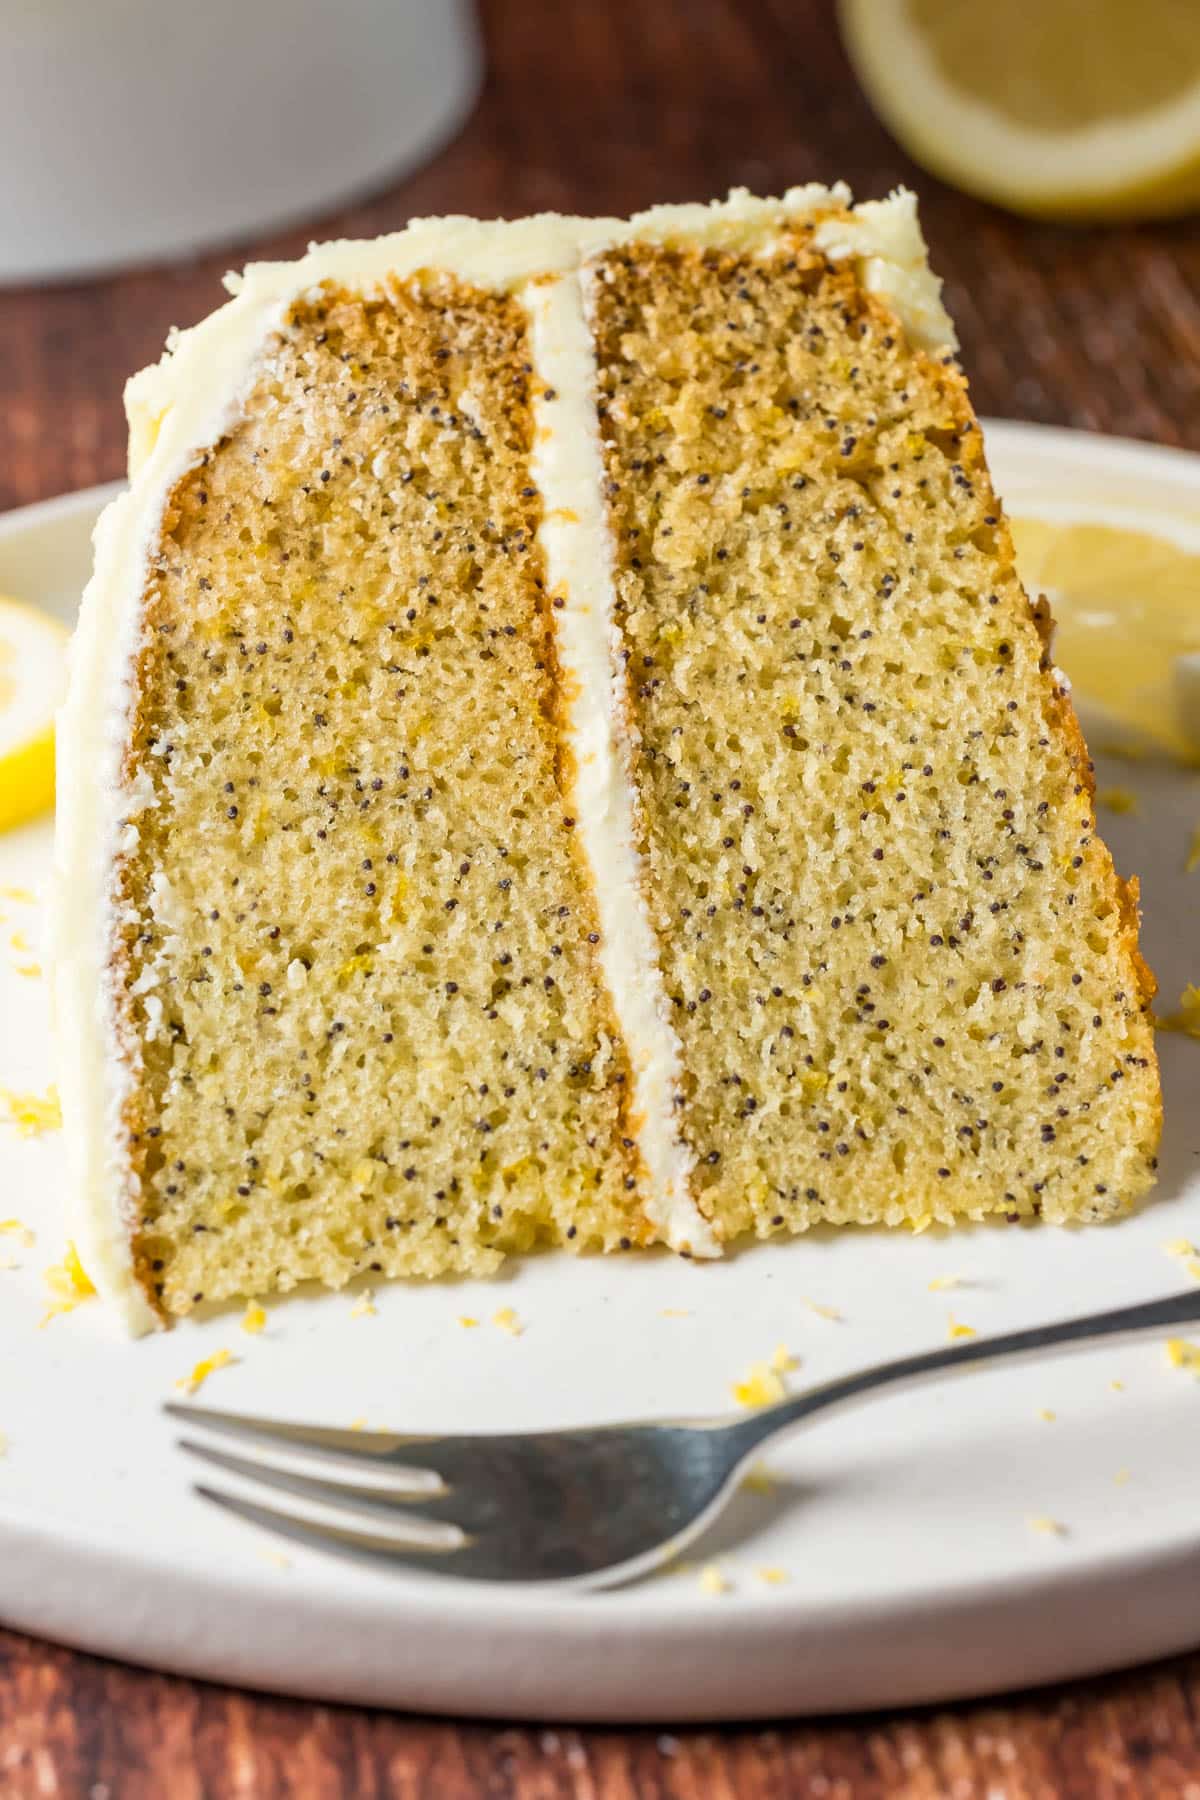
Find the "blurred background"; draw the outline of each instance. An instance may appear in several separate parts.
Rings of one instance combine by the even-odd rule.
[[[917,188],[934,265],[943,275],[976,405],[983,413],[1077,426],[1200,448],[1200,228],[1194,218],[1084,226],[1028,220],[957,190],[916,165],[877,119],[850,64],[831,0],[478,0],[483,65],[467,49],[457,100],[423,129],[440,144],[412,169],[413,86],[383,68],[361,94],[372,128],[369,158],[391,170],[364,200],[332,210],[327,191],[352,185],[352,167],[309,189],[327,192],[297,224],[258,235],[244,226],[216,249],[119,273],[0,287],[0,509],[112,478],[124,470],[125,428],[119,396],[127,374],[159,356],[169,327],[190,324],[220,303],[222,272],[253,257],[295,256],[312,237],[371,235],[399,227],[411,216],[456,211],[496,217],[546,209],[623,214],[659,201],[711,198],[738,184],[769,194],[803,181],[845,179],[858,197],[881,196],[900,182]],[[291,90],[291,129],[299,118],[319,176],[338,160],[338,132],[356,96],[342,91],[338,119],[322,108],[321,56],[314,51],[306,82]],[[169,136],[135,117],[120,121],[136,156],[152,161]],[[200,171],[194,203],[180,191],[178,208],[201,207],[203,169],[237,125],[233,115],[196,149]],[[162,52],[175,72],[203,59],[178,31]],[[245,160],[244,181],[252,202],[269,169],[261,156]],[[92,146],[69,142],[70,156],[102,155],[105,126],[92,123]],[[429,31],[452,10],[449,0],[424,0]],[[296,212],[265,192],[258,218]],[[1200,34],[1200,7],[1189,0],[1194,34]]]

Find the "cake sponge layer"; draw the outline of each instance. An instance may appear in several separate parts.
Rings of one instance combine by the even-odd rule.
[[[915,349],[848,269],[831,268],[802,233],[765,259],[629,244],[597,262],[592,287],[618,596],[639,754],[636,769],[664,972],[685,1057],[684,1116],[703,1204],[731,1235],[835,1222],[1037,1213],[1056,1220],[1112,1214],[1149,1185],[1160,1116],[1145,972],[1136,954],[1136,912],[1095,829],[1090,773],[1079,732],[1014,569],[1010,535],[989,482],[980,439],[957,368]]]
[[[125,1119],[140,1198],[133,1247],[139,1279],[166,1312],[183,1313],[202,1298],[287,1287],[310,1276],[335,1285],[362,1271],[421,1274],[494,1268],[501,1252],[545,1239],[614,1246],[642,1235],[626,1109],[627,1065],[597,972],[595,911],[561,788],[554,652],[528,467],[532,430],[525,313],[511,298],[415,279],[369,300],[330,290],[299,303],[262,357],[238,424],[175,488],[146,598],[127,782],[143,795],[135,848],[121,859],[122,1037],[140,1072]]]

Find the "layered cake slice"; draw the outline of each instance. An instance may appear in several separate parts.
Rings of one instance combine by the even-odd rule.
[[[1097,835],[1088,758],[1039,616],[1023,593],[910,195],[853,208],[843,188],[609,220],[426,221],[375,243],[329,244],[295,264],[250,267],[227,304],[130,384],[131,488],[102,518],[60,732],[58,1014],[79,1248],[91,1276],[136,1329],[222,1298],[356,1276],[479,1273],[540,1242],[620,1251],[657,1241],[705,1257],[739,1234],[1003,1214],[1086,1220],[1120,1213],[1150,1184],[1161,1111],[1135,902]]]

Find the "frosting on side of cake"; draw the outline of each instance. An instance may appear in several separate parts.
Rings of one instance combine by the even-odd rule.
[[[136,1201],[122,1143],[122,1111],[134,1083],[126,1048],[117,1044],[112,1001],[113,866],[151,796],[131,791],[122,777],[144,582],[168,497],[179,478],[234,423],[261,354],[296,299],[325,282],[364,291],[430,271],[494,290],[528,291],[540,355],[565,359],[561,386],[571,398],[571,458],[561,433],[544,440],[537,460],[549,514],[564,506],[578,520],[548,519],[543,538],[554,584],[565,589],[568,616],[560,621],[564,653],[584,678],[572,717],[585,844],[594,869],[605,928],[604,962],[638,1074],[640,1147],[655,1184],[650,1216],[671,1244],[713,1255],[718,1240],[687,1194],[687,1166],[668,1101],[678,1073],[678,1049],[665,1016],[632,840],[632,800],[621,774],[620,709],[614,677],[607,550],[601,555],[600,462],[587,384],[589,367],[579,271],[588,258],[620,242],[651,241],[768,255],[791,221],[817,219],[815,241],[831,259],[854,257],[865,285],[890,303],[918,345],[953,346],[953,334],[928,267],[911,194],[852,209],[848,189],[809,185],[768,201],[737,190],[724,203],[654,208],[627,221],[546,215],[518,221],[423,220],[390,237],[317,246],[298,262],[256,264],[226,282],[234,297],[194,329],[172,334],[164,359],[127,384],[131,488],[105,511],[95,531],[95,570],[84,596],[72,653],[69,692],[59,719],[54,994],[76,1239],[87,1271],[134,1332],[150,1328],[156,1317],[135,1279],[128,1232]]]
[[[600,922],[602,968],[628,1048],[634,1081],[634,1131],[650,1183],[645,1208],[658,1233],[672,1248],[698,1255],[718,1255],[721,1241],[689,1193],[694,1156],[678,1134],[676,1101],[682,1069],[679,1041],[669,1021],[665,989],[643,889],[634,833],[633,792],[626,760],[627,729],[622,710],[623,668],[613,621],[612,559],[602,496],[604,481],[595,408],[595,364],[579,280],[573,273],[531,284],[524,296],[531,317],[534,360],[545,396],[534,404],[538,429],[532,469],[544,503],[540,538],[546,559],[560,663],[567,677],[568,743],[574,765],[574,805],[585,854],[590,865]]]

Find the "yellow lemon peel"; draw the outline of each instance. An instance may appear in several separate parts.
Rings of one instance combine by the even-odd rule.
[[[20,1092],[0,1087],[0,1102],[7,1110],[7,1122],[13,1124],[22,1137],[30,1137],[61,1128],[62,1116],[57,1086],[51,1085],[44,1095]]]
[[[231,1364],[236,1360],[228,1349],[222,1348],[196,1363],[188,1375],[180,1378],[174,1383],[176,1390],[192,1394],[196,1393],[213,1373]]]

